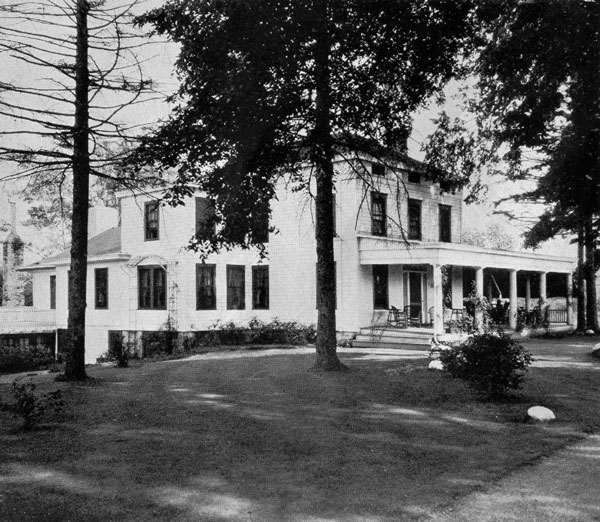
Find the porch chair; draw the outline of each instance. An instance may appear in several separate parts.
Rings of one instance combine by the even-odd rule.
[[[405,313],[399,309],[392,305],[388,313],[387,325],[392,327],[403,328],[407,328],[407,317]]]
[[[404,308],[404,313],[406,314],[408,326],[421,327],[421,319],[420,306],[416,306],[406,305]]]

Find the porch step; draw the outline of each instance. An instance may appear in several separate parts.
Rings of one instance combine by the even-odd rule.
[[[433,333],[432,329],[414,328],[401,329],[395,328],[374,328],[368,327],[361,329],[352,343],[352,347],[363,348],[405,348],[412,346],[418,347],[422,350],[424,346],[429,346]]]

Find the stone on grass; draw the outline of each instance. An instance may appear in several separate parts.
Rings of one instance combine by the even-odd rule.
[[[535,406],[528,409],[527,413],[529,417],[533,420],[541,422],[545,422],[557,419],[556,418],[553,412],[549,409],[545,407],[539,406]]]
[[[585,331],[585,334],[588,335],[595,335],[595,331],[593,329],[589,329]]]
[[[595,357],[600,358],[600,343],[596,343],[598,344],[595,344],[592,350],[591,355]]]
[[[432,360],[429,364],[428,368],[431,370],[444,370],[444,368],[442,363],[440,360],[436,359],[437,360]]]

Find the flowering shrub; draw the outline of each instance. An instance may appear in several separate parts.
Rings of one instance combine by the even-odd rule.
[[[440,353],[440,361],[452,377],[459,378],[485,397],[492,399],[506,396],[509,390],[519,389],[524,379],[524,375],[532,361],[532,357],[513,339],[501,332],[493,333],[488,332],[474,335],[458,346]]]

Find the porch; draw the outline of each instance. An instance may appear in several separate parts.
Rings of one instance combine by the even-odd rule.
[[[490,314],[493,321],[508,330],[515,330],[520,326],[526,326],[531,317],[538,317],[540,323],[572,327],[574,323],[572,296],[572,275],[575,260],[554,256],[546,256],[533,253],[500,251],[452,243],[411,243],[408,247],[402,239],[382,238],[359,235],[359,259],[363,269],[372,269],[373,289],[373,314],[370,325],[385,325],[392,328],[423,327],[437,334],[443,333],[452,322],[471,316],[478,322],[476,301],[484,296],[491,305]]]

